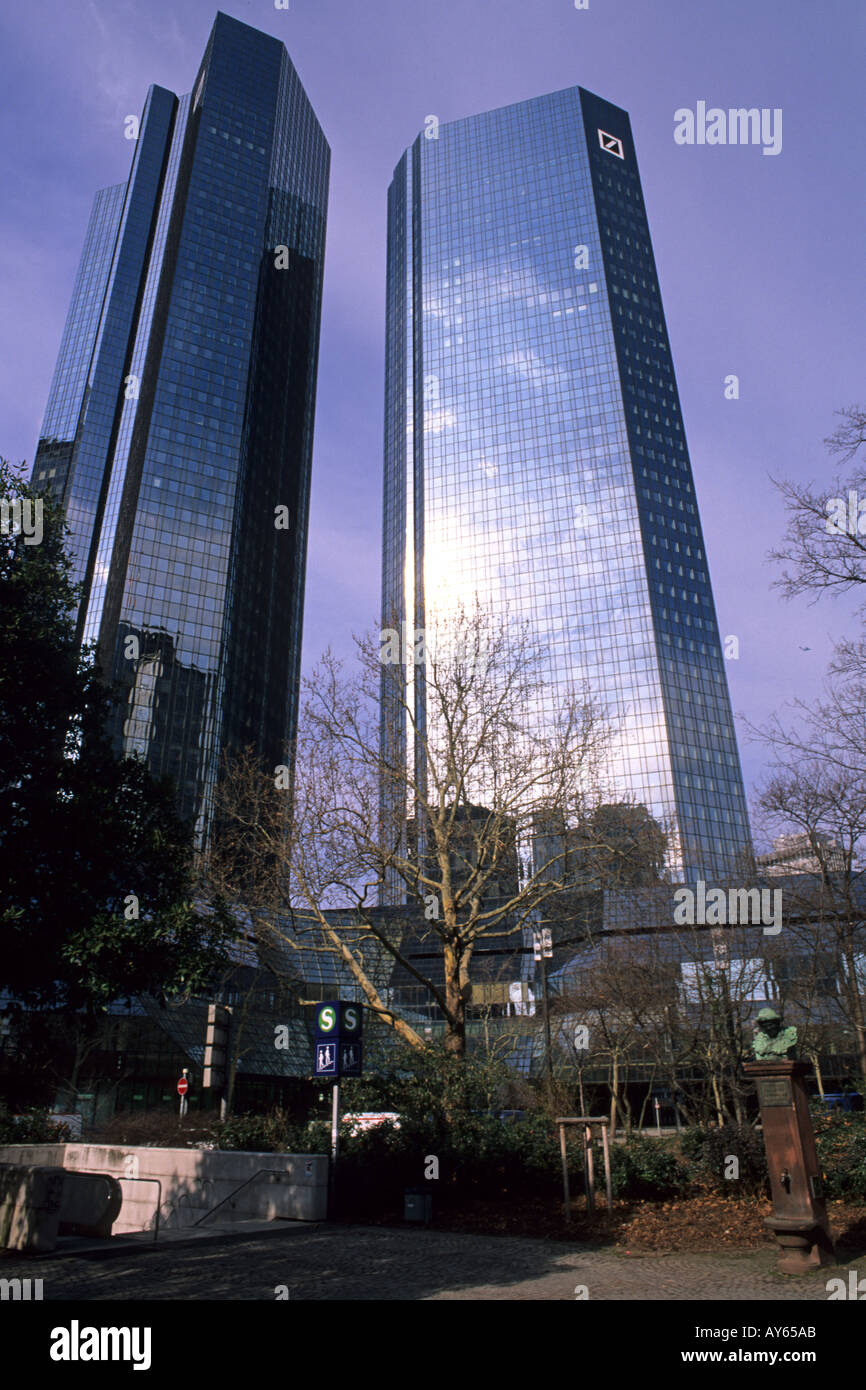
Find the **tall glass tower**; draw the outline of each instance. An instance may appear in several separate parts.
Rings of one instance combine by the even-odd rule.
[[[429,615],[459,601],[530,622],[550,651],[549,691],[585,685],[611,716],[615,736],[609,772],[618,795],[644,803],[669,830],[670,867],[687,880],[723,878],[736,870],[750,834],[725,670],[672,361],[629,119],[623,110],[577,87],[437,127],[432,120],[401,158],[389,192],[382,624],[426,628]],[[393,711],[384,711],[383,726],[394,732]]]
[[[117,752],[142,756],[155,774],[174,777],[181,810],[204,834],[221,750],[251,744],[267,760],[280,764],[296,724],[314,411],[330,151],[283,43],[219,13],[191,93],[181,97],[151,86],[141,118],[128,182],[96,194],[33,470],[33,483],[49,489],[65,506],[76,572],[85,589],[78,617],[81,641],[95,644],[102,672],[121,692],[111,726]]]

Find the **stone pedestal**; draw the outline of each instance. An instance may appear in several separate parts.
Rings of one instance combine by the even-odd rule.
[[[835,1265],[836,1259],[831,1238],[804,1079],[810,1070],[806,1063],[779,1058],[768,1061],[744,1063],[744,1072],[756,1085],[761,1112],[765,1148],[770,1178],[773,1213],[765,1222],[776,1236],[780,1248],[779,1269],[785,1273],[800,1274],[822,1265]]]

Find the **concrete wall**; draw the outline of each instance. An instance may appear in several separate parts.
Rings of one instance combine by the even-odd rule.
[[[261,1175],[221,1207],[211,1221],[219,1225],[233,1220],[276,1219],[325,1220],[327,1204],[328,1160],[325,1155],[298,1155],[67,1143],[59,1144],[0,1146],[0,1163],[56,1166],[75,1171],[107,1173],[119,1179],[123,1193],[123,1206],[113,1225],[113,1234],[153,1229],[158,1192],[157,1185],[132,1179],[158,1178],[162,1183],[160,1227],[179,1229],[189,1227],[259,1169],[277,1170]]]

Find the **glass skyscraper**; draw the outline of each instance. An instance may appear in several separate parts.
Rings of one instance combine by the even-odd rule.
[[[103,674],[121,693],[111,724],[116,750],[144,757],[153,773],[175,779],[181,811],[204,833],[221,750],[250,745],[276,766],[296,726],[313,428],[330,150],[283,43],[219,13],[191,93],[182,97],[151,86],[141,118],[128,182],[96,194],[33,470],[33,484],[49,489],[65,506],[77,579],[85,586],[78,619],[81,641],[95,644]]]
[[[390,629],[396,617],[417,630],[459,602],[530,622],[549,650],[549,692],[585,687],[609,712],[615,735],[608,774],[618,796],[642,803],[668,828],[670,869],[687,880],[722,878],[737,870],[750,835],[725,669],[666,327],[629,120],[625,111],[577,87],[440,126],[431,119],[398,164],[389,195],[382,623]],[[384,710],[383,737],[394,737],[393,711]],[[423,700],[423,682],[415,680],[415,700]]]

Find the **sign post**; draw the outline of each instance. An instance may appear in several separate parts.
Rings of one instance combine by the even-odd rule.
[[[362,1007],[354,1003],[336,1000],[317,1005],[315,1019],[314,1076],[332,1078],[331,1145],[331,1159],[329,1181],[329,1206],[332,1217],[334,1212],[336,1181],[336,1170],[339,1153],[340,1096],[339,1083],[341,1076],[360,1076],[362,1072]]]
[[[553,1083],[551,1028],[547,981],[546,960],[553,958],[552,935],[549,928],[533,931],[533,942],[534,960],[541,965],[541,976],[545,1041],[545,1065],[548,1087],[552,1094]]]
[[[332,1173],[335,1173],[338,1156],[339,1142],[339,1081],[335,1081],[332,1088],[331,1144],[331,1151]]]
[[[187,1094],[189,1088],[188,1073],[188,1069],[184,1068],[182,1076],[177,1083],[177,1091],[180,1098],[179,1111],[179,1120],[182,1121],[186,1115],[188,1107]]]

